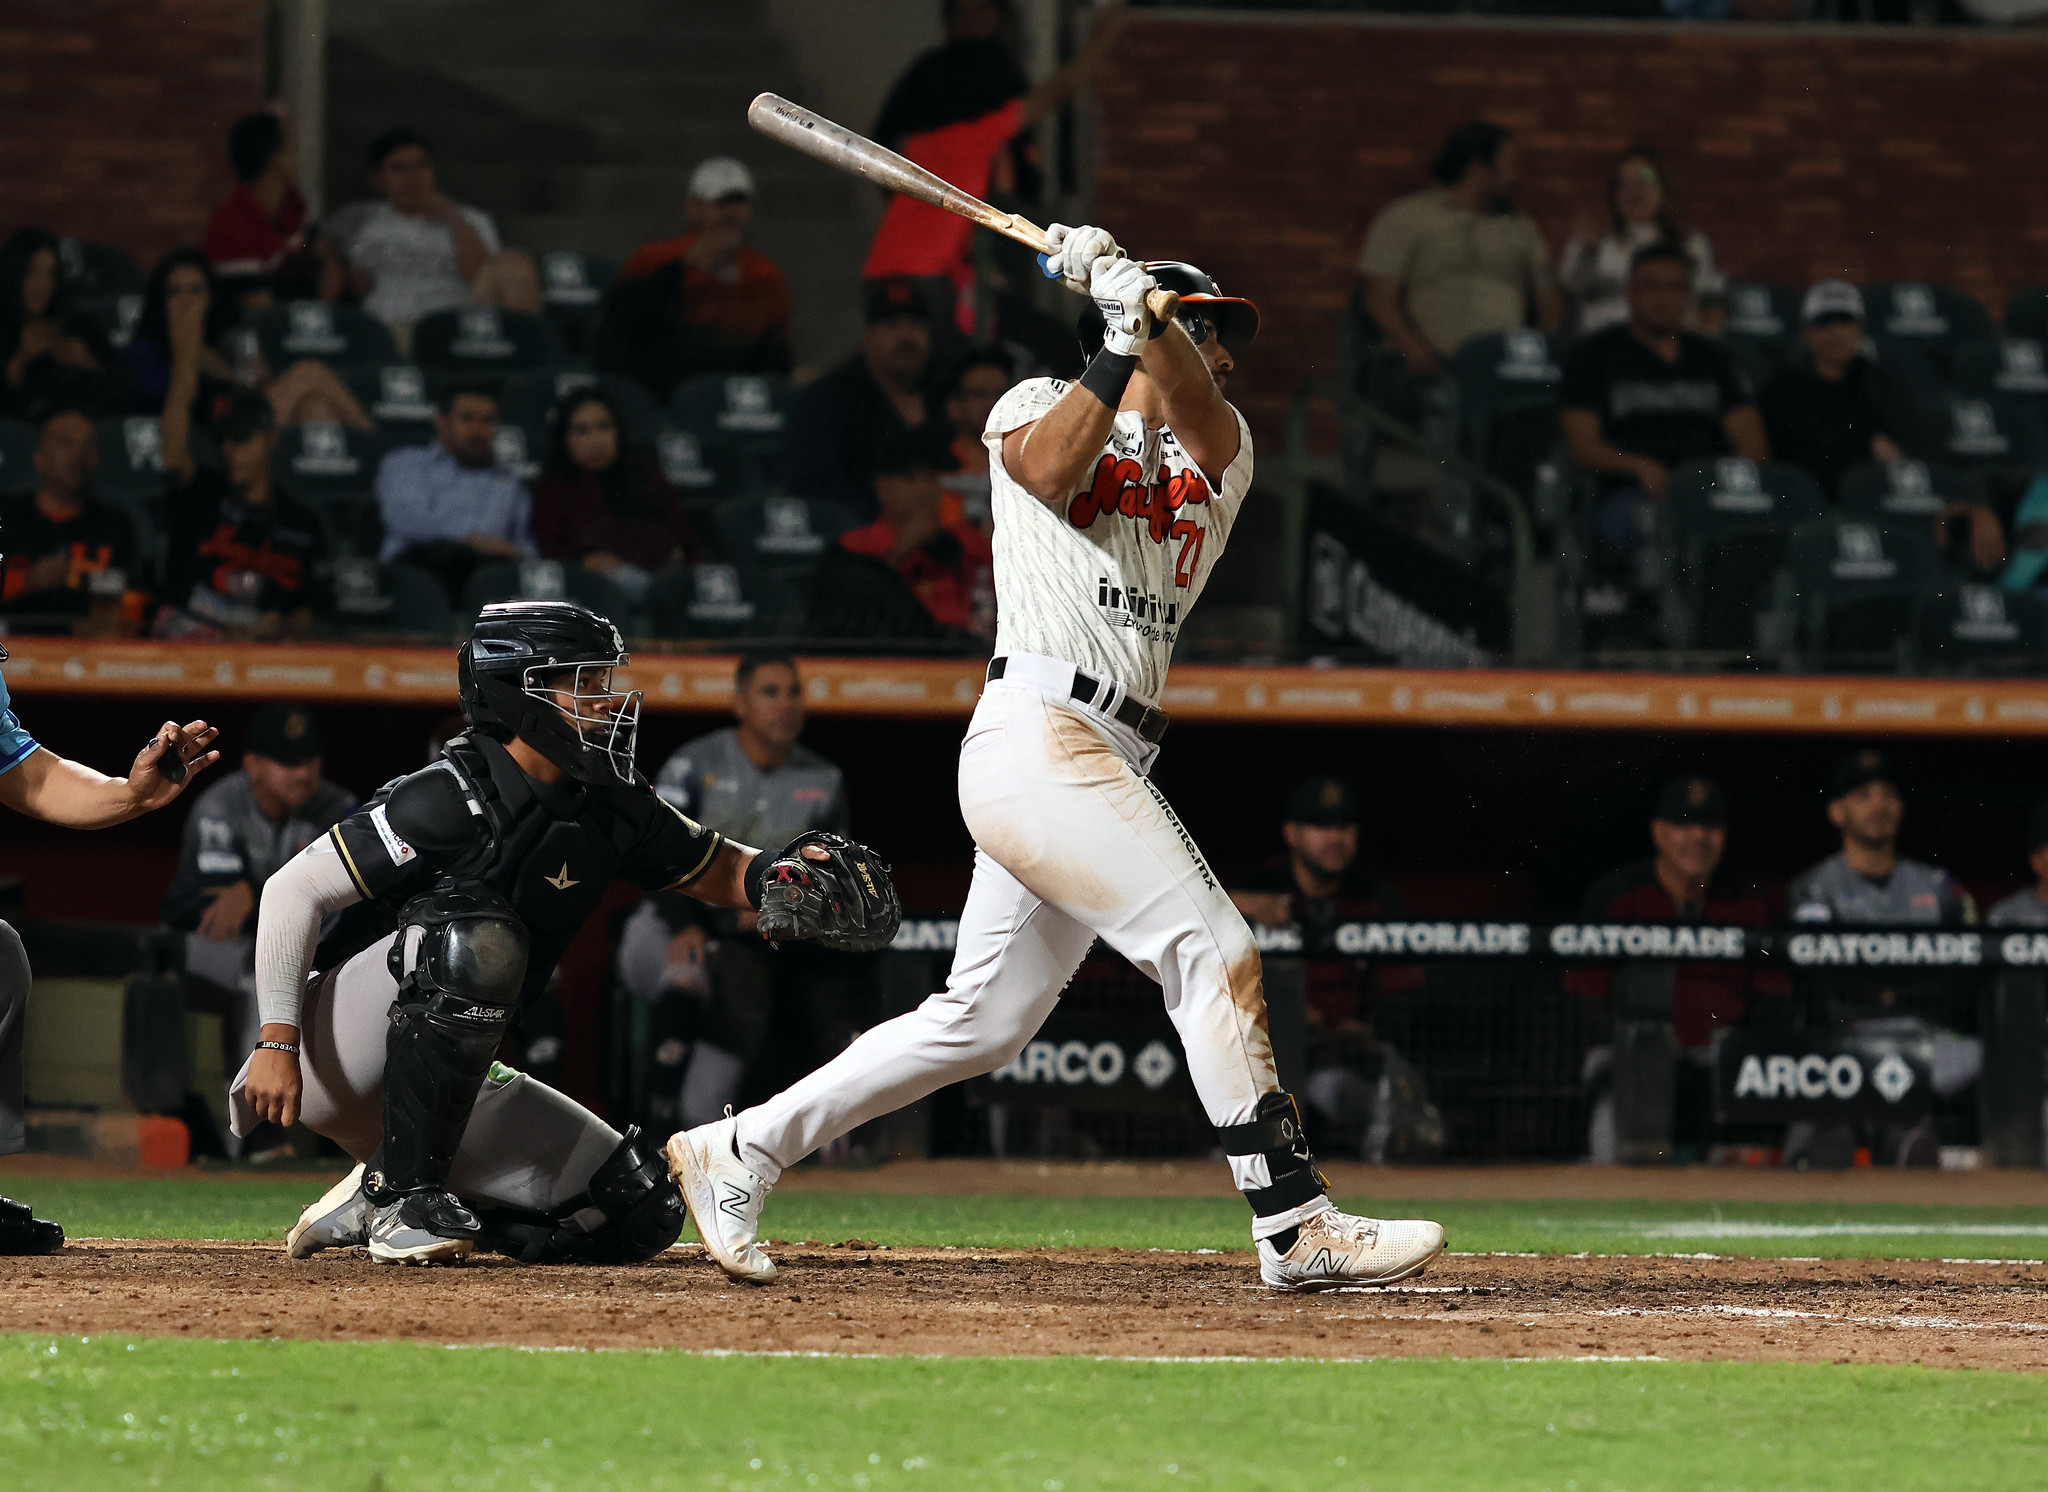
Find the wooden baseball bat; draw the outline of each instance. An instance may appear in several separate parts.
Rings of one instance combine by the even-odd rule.
[[[1014,213],[1005,213],[966,193],[899,154],[775,94],[763,92],[750,102],[747,121],[758,131],[839,170],[862,177],[886,189],[936,206],[1025,244],[1042,254],[1049,253],[1044,230]],[[1147,309],[1161,322],[1173,319],[1179,305],[1177,293],[1156,287],[1146,298]]]

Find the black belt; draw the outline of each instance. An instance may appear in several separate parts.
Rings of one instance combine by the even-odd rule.
[[[1108,715],[1131,729],[1149,744],[1157,744],[1164,736],[1170,724],[1169,714],[1155,707],[1143,705],[1126,695]],[[1074,672],[1070,695],[1074,700],[1091,705],[1103,688],[1103,682],[1077,668]],[[986,678],[991,681],[1003,679],[1006,671],[1007,658],[999,655],[989,662]]]

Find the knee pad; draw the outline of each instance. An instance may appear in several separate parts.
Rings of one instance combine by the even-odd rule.
[[[416,898],[402,911],[400,936],[391,944],[390,967],[399,984],[387,1040],[383,1144],[365,1189],[380,1203],[395,1194],[443,1185],[480,1087],[517,1008],[526,963],[527,933],[506,901],[488,888],[441,888]]]
[[[1316,1167],[1304,1131],[1298,1102],[1290,1092],[1276,1091],[1261,1097],[1251,1122],[1217,1127],[1218,1140],[1226,1155],[1234,1157],[1264,1156],[1269,1164],[1270,1185],[1244,1193],[1257,1217],[1288,1213],[1326,1194],[1329,1184]]]
[[[529,1263],[621,1264],[642,1262],[662,1253],[679,1238],[687,1220],[686,1208],[659,1152],[648,1150],[636,1125],[629,1128],[614,1151],[593,1171],[588,1189],[545,1214],[498,1209],[482,1212],[485,1245]]]

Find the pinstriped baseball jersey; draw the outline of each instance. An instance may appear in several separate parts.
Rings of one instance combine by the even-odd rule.
[[[1002,438],[1049,412],[1070,385],[1054,379],[1033,379],[1010,390],[991,412],[983,439],[990,449],[994,562],[998,618],[997,653],[1039,653],[1121,681],[1127,689],[1155,701],[1163,688],[1175,640],[1221,554],[1253,476],[1252,440],[1239,414],[1240,449],[1215,491],[1166,426],[1151,430],[1137,411],[1119,411],[1104,448],[1077,485],[1057,506],[1047,506],[1022,488],[1002,467]]]

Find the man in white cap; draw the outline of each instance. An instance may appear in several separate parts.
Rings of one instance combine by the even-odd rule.
[[[715,156],[700,163],[691,176],[685,203],[686,233],[640,245],[622,267],[598,333],[596,355],[601,369],[631,375],[664,400],[677,384],[702,373],[787,372],[791,366],[788,291],[781,269],[744,241],[756,194],[755,178],[741,160]]]

